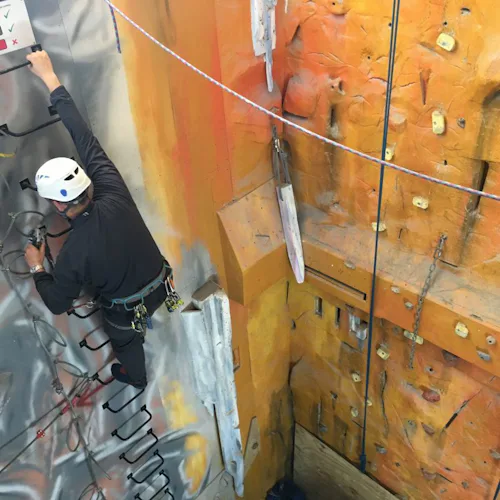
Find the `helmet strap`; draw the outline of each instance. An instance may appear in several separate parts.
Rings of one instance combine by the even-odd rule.
[[[56,209],[59,215],[60,215],[67,220],[70,220],[70,217],[67,215],[69,210],[75,205],[82,203],[85,199],[89,199],[87,191],[83,192],[78,198],[69,202],[68,201],[68,206],[62,211]]]

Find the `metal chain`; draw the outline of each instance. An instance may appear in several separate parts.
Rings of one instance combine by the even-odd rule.
[[[421,316],[425,298],[431,286],[434,273],[437,267],[437,261],[441,258],[444,246],[447,239],[446,235],[442,234],[434,251],[433,260],[420,295],[418,299],[413,328],[413,333],[410,357],[409,368],[413,370],[413,365],[416,346],[416,340],[418,336],[421,320]]]

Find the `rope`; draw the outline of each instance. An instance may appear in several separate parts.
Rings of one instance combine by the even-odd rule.
[[[109,0],[104,0],[108,5],[135,28],[163,50],[196,73],[212,83],[224,91],[270,117],[303,133],[318,140],[369,161],[415,177],[471,194],[498,201],[500,201],[500,196],[446,181],[424,174],[409,169],[366,154],[318,134],[282,117],[263,107],[231,89],[217,80],[205,73],[159,41],[136,23],[117,7]]]
[[[56,328],[33,314],[18,288],[11,279],[11,274],[15,274],[5,263],[5,256],[19,251],[14,251],[3,254],[5,243],[14,228],[19,234],[26,236],[16,223],[16,219],[22,214],[35,214],[44,217],[42,213],[35,211],[24,211],[16,214],[10,213],[11,220],[4,236],[0,241],[0,270],[9,286],[15,293],[28,317],[32,320],[33,334],[44,352],[48,366],[53,378],[52,386],[56,393],[62,395],[62,401],[67,404],[64,413],[69,412],[71,419],[68,429],[66,439],[68,447],[71,452],[76,452],[79,448],[83,449],[86,464],[92,484],[100,500],[105,500],[105,495],[98,483],[94,467],[100,469],[108,479],[112,479],[94,457],[81,428],[71,396],[73,388],[69,393],[65,390],[58,373],[58,365],[68,373],[80,380],[81,384],[89,384],[93,381],[77,367],[71,363],[63,361],[52,355],[49,348],[43,340],[37,324],[42,323],[49,326],[52,331],[49,335],[49,339],[65,349],[66,345],[64,338]],[[31,440],[0,470],[0,475],[22,456],[39,438],[37,433],[37,437]],[[59,418],[63,412],[59,412],[41,431],[41,437]],[[77,442],[73,448],[70,444],[71,435],[76,432]],[[57,337],[53,334],[57,332]]]
[[[114,29],[116,41],[117,50],[120,54],[122,53],[121,48],[121,44],[116,17],[115,14],[113,7],[112,8],[110,4],[109,6],[110,10]]]
[[[377,212],[377,220],[371,289],[369,320],[367,355],[366,369],[365,376],[366,381],[364,403],[364,416],[362,432],[362,441],[360,459],[360,468],[361,472],[366,473],[366,449],[367,415],[368,406],[370,373],[372,349],[374,313],[376,290],[376,279],[378,259],[379,239],[379,229],[381,214],[385,166],[381,164],[380,173]],[[390,109],[392,93],[398,30],[400,6],[400,0],[393,0],[393,4],[388,69],[387,88],[384,117],[384,127],[382,145],[382,157],[384,158],[387,145],[389,128]]]

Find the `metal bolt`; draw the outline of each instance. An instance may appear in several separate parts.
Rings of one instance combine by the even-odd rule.
[[[395,286],[393,286],[392,288],[391,286],[391,291],[396,294],[399,294],[400,292],[400,288]]]
[[[414,306],[411,302],[407,301],[406,300],[404,304],[406,308],[406,309],[411,310],[415,307]]]
[[[486,340],[489,345],[495,345],[497,341],[495,337],[491,335],[487,336]]]
[[[344,263],[345,267],[346,267],[352,270],[355,270],[356,268],[355,264],[349,261],[344,261]]]
[[[359,416],[359,412],[357,408],[353,407],[351,407],[351,414],[353,418],[355,418]]]

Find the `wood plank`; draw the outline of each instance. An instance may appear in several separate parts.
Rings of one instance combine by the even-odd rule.
[[[318,500],[359,500],[363,499],[370,500],[396,500],[396,498],[381,486],[362,473],[352,465],[324,444],[317,438],[299,425],[296,425],[295,436],[294,480],[304,491],[308,498]]]

